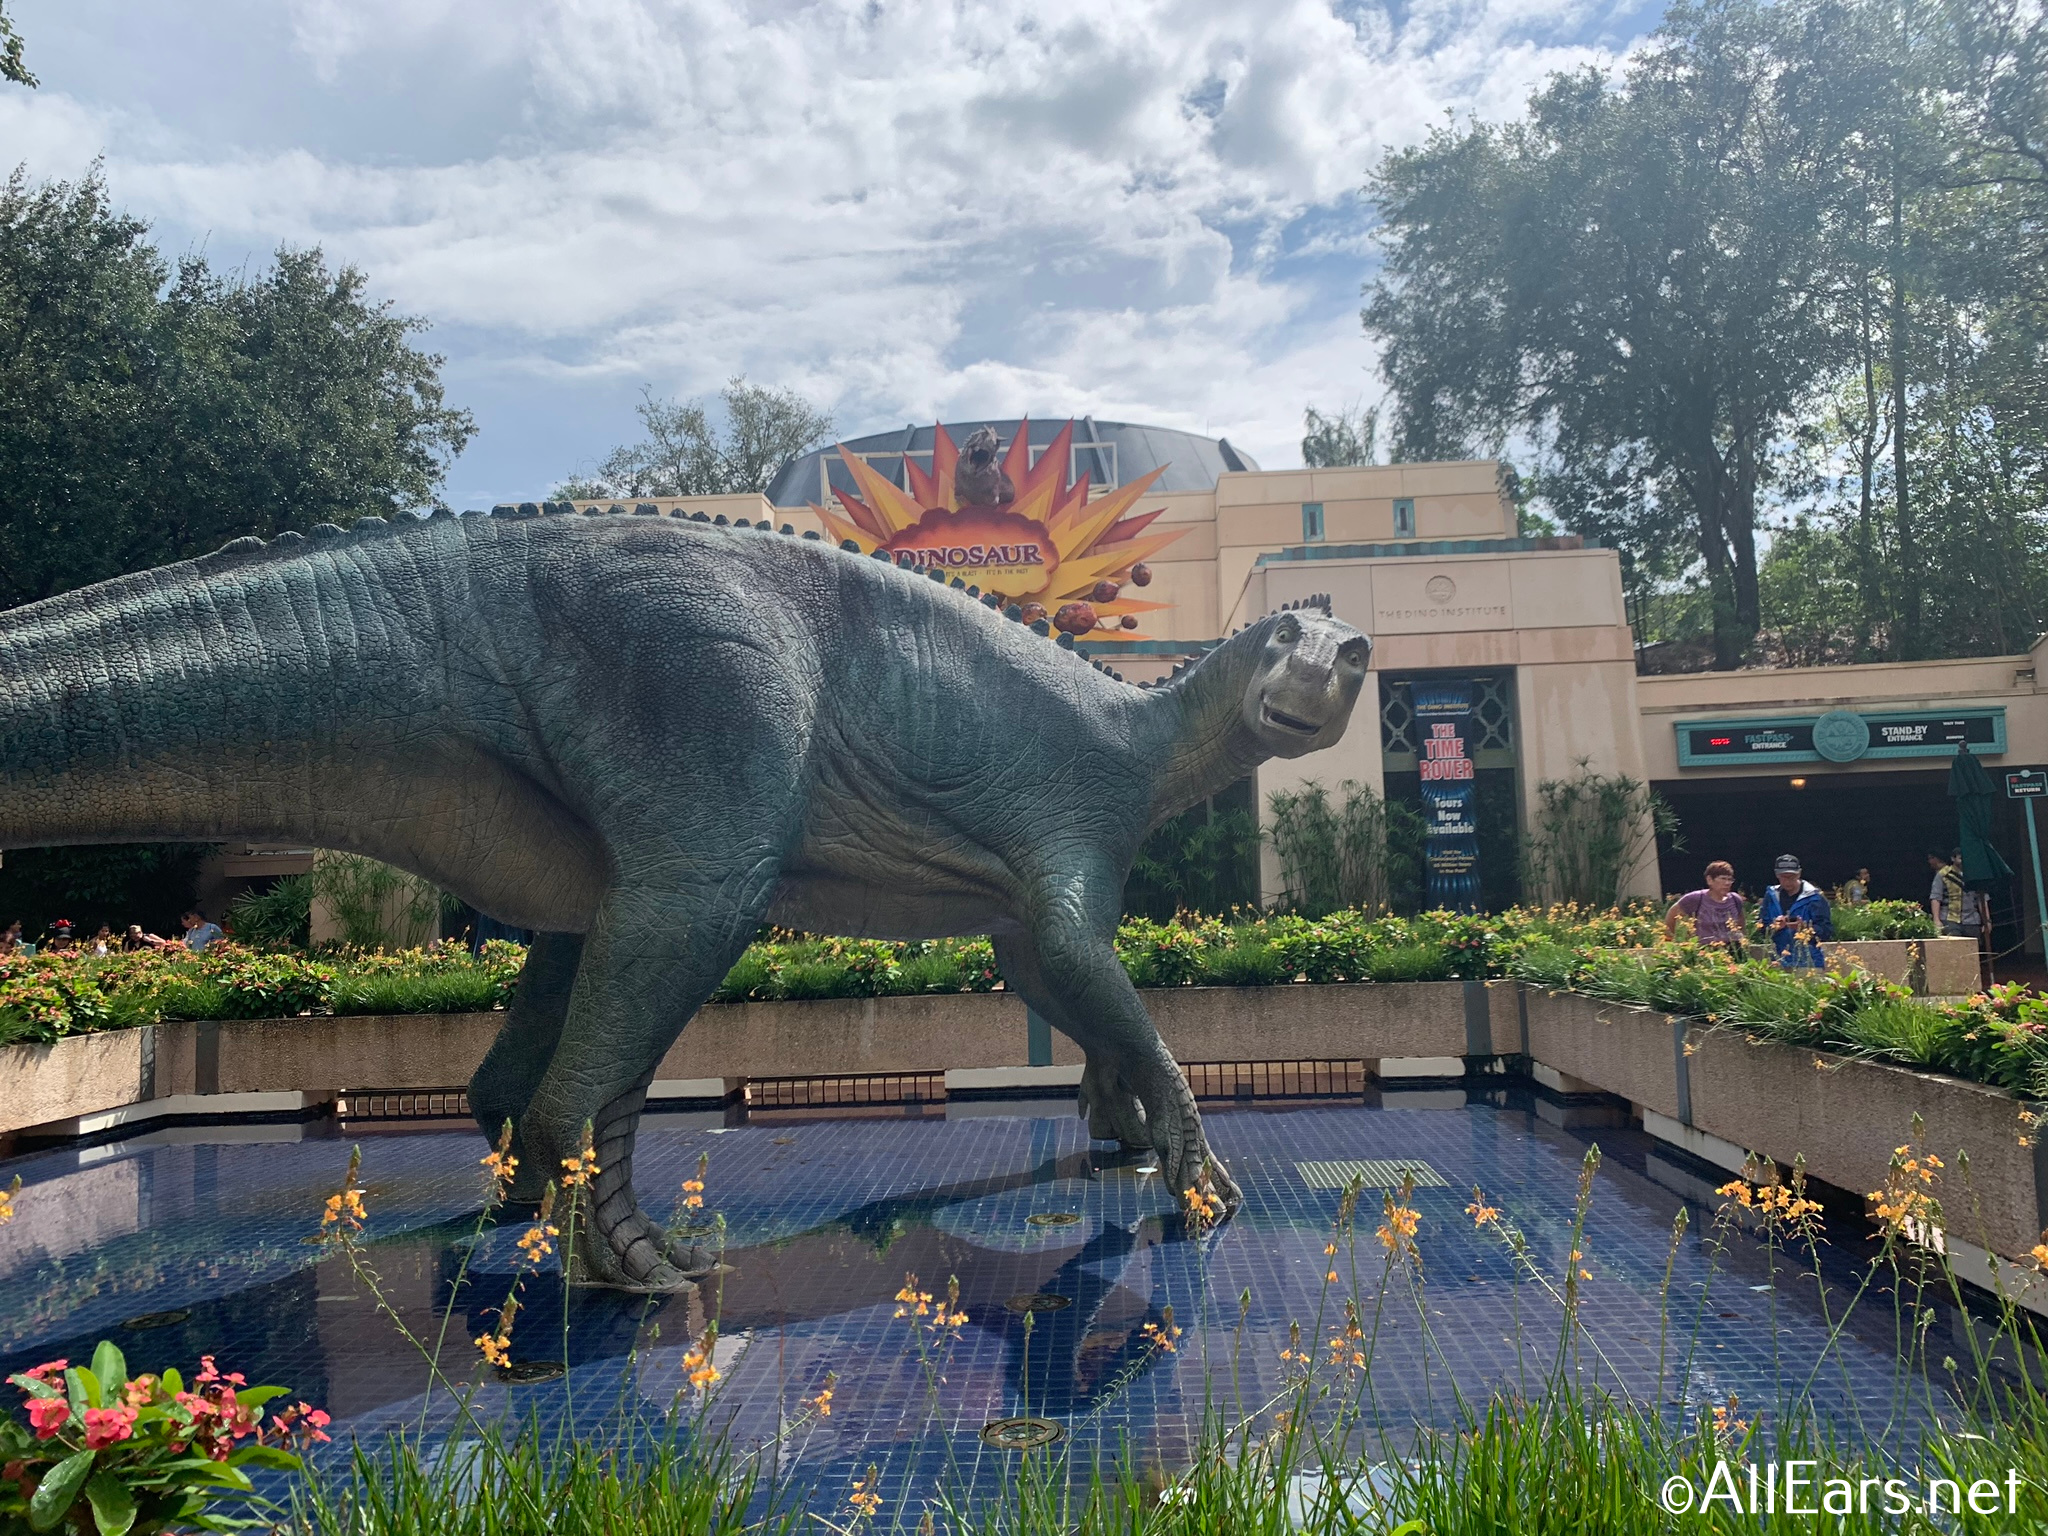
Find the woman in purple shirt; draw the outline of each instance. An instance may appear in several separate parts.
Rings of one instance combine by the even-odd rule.
[[[1743,958],[1743,898],[1733,890],[1736,872],[1726,861],[1714,861],[1704,871],[1706,887],[1683,894],[1668,910],[1665,920],[1667,936],[1674,939],[1680,918],[1690,920],[1695,938],[1701,943],[1723,945],[1737,961]]]

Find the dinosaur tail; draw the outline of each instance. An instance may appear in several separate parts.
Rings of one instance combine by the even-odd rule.
[[[0,614],[0,846],[293,835],[318,787],[309,781],[322,739],[344,730],[370,700],[364,661],[367,649],[403,647],[406,637],[391,613],[374,611],[375,587],[340,548],[323,560],[248,541],[203,560],[135,575]]]

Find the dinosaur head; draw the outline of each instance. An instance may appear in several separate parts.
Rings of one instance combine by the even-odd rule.
[[[1242,721],[1269,754],[1290,759],[1334,745],[1342,736],[1365,681],[1372,645],[1366,634],[1332,617],[1315,601],[1268,616],[1245,633],[1254,650],[1251,673],[1242,700]]]
[[[1001,446],[999,436],[993,427],[984,426],[971,433],[960,448],[961,456],[977,466],[986,465],[994,461]]]

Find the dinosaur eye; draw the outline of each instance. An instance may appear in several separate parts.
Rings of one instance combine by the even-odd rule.
[[[1276,627],[1275,638],[1280,644],[1292,645],[1300,639],[1300,628],[1298,622],[1291,618],[1286,618]]]
[[[1340,654],[1340,658],[1344,665],[1354,668],[1362,669],[1365,665],[1365,653],[1363,647],[1354,643],[1344,647]]]

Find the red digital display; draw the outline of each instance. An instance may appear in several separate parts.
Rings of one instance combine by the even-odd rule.
[[[1709,745],[1714,746],[1727,746],[1732,744],[1732,738],[1725,736],[1709,737]]]

